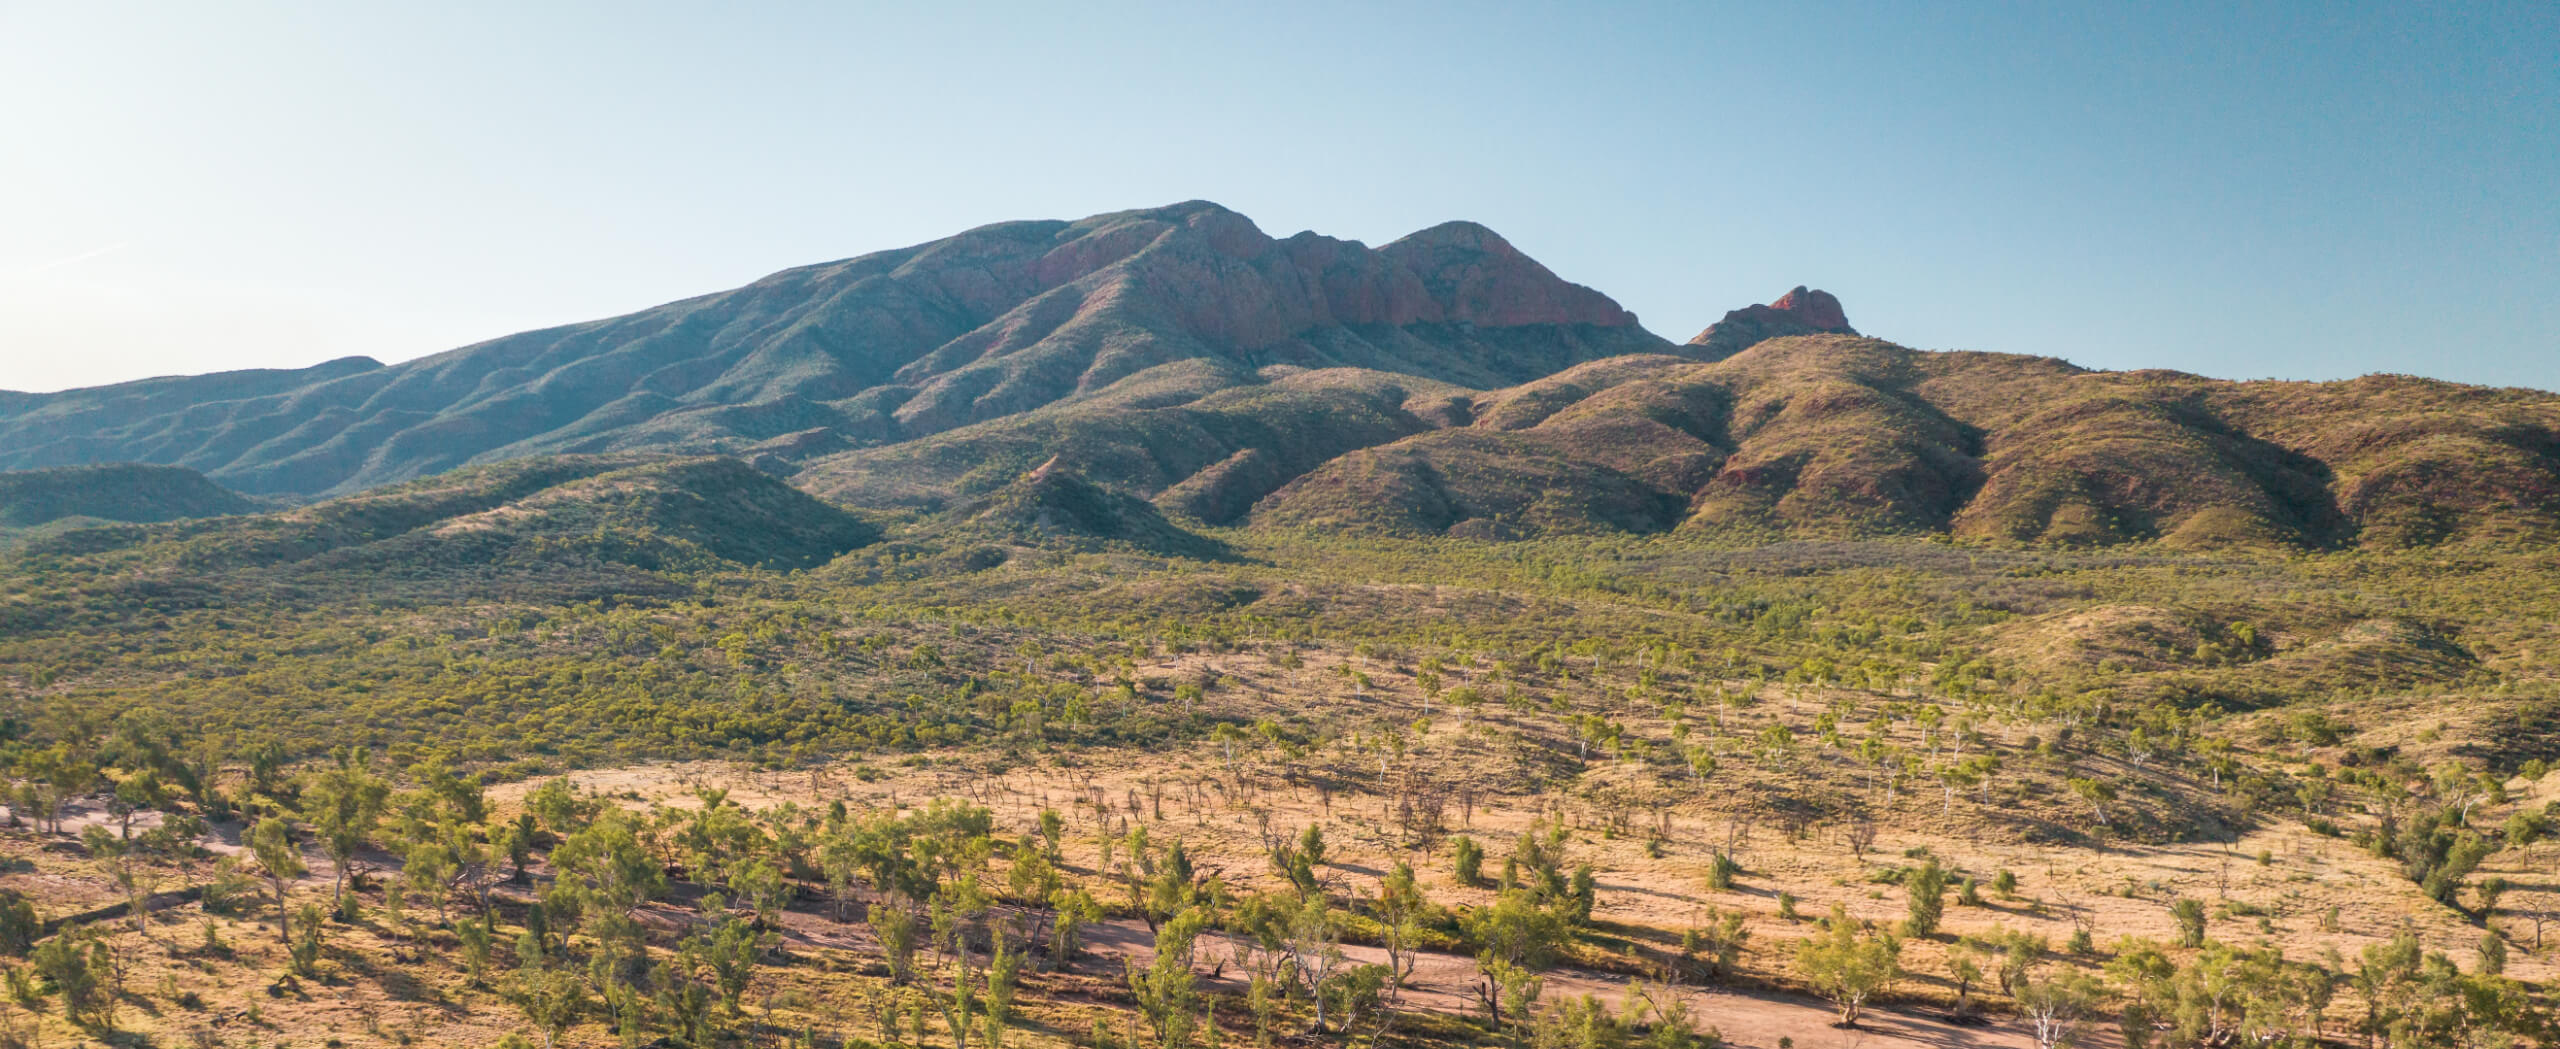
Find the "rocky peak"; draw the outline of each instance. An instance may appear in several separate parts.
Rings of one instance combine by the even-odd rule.
[[[1794,314],[1806,323],[1825,330],[1836,330],[1845,334],[1852,331],[1839,300],[1831,294],[1799,285],[1768,305],[1770,309]]]
[[[1633,327],[1637,318],[1608,297],[1588,287],[1568,282],[1521,252],[1489,228],[1473,222],[1452,221],[1413,233],[1378,249],[1378,256],[1416,275],[1447,321],[1490,327],[1579,324],[1606,327]]]
[[[1833,294],[1799,285],[1767,305],[1753,305],[1730,311],[1717,323],[1708,327],[1686,344],[1713,360],[1728,357],[1767,339],[1806,334],[1858,334],[1848,323],[1842,305]]]

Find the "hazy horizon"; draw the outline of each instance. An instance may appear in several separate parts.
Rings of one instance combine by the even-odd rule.
[[[2232,378],[2340,378],[2380,371],[2560,389],[2560,65],[2535,45],[2560,36],[2560,11],[2491,3],[2452,10],[2147,7],[2115,13],[1850,7],[1813,15],[1745,7],[1613,5],[1595,15],[1516,7],[1314,7],[1296,17],[1144,6],[908,11],[775,6],[718,15],[660,6],[323,10],[185,7],[0,11],[0,86],[34,99],[5,117],[17,150],[0,181],[0,389],[28,392],[355,356],[398,362],[533,328],[586,321],[732,287],[782,269],[919,243],[999,220],[1063,219],[1200,198],[1237,209],[1277,237],[1305,229],[1376,245],[1449,218],[1484,222],[1565,278],[1606,292],[1671,340],[1801,283],[1835,292],[1861,331],[1920,348],[2039,353],[2095,368],[2169,368]]]

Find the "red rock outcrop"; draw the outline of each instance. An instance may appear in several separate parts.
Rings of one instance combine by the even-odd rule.
[[[1839,333],[1848,333],[1852,331],[1838,298],[1828,293],[1799,286],[1769,304],[1770,309],[1794,314],[1805,322],[1818,328]]]
[[[1634,315],[1598,291],[1565,281],[1486,227],[1470,222],[1441,223],[1378,248],[1310,233],[1272,240],[1245,217],[1211,203],[1195,202],[1091,218],[1060,230],[1039,271],[1059,279],[1004,315],[903,365],[895,377],[910,393],[892,411],[901,432],[917,436],[1006,415],[1100,388],[1149,368],[1188,358],[1217,355],[1260,364],[1382,366],[1404,371],[1419,362],[1438,377],[1472,385],[1534,377],[1589,357],[1656,350],[1661,341],[1640,329]],[[1477,335],[1520,329],[1568,333],[1491,346]]]
[[[1858,334],[1849,324],[1839,300],[1827,292],[1798,286],[1768,305],[1753,305],[1728,312],[1724,318],[1687,342],[1709,359],[1723,359],[1768,339],[1803,334]]]

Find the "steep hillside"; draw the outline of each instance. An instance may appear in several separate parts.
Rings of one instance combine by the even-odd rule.
[[[194,471],[181,468],[119,463],[0,473],[0,527],[32,527],[70,518],[145,523],[250,512],[256,505],[236,493],[219,487]]]
[[[1602,294],[1561,280],[1490,231],[1467,222],[1439,225],[1378,248],[1306,233],[1275,241],[1242,216],[1203,201],[1082,219],[1002,223],[927,244],[778,273],[746,287],[595,322],[525,333],[390,367],[355,358],[300,372],[237,373],[0,399],[0,469],[126,460],[188,466],[242,492],[298,496],[347,493],[478,463],[542,454],[652,450],[740,452],[787,460],[923,437],[1064,402],[1106,396],[1125,380],[1179,364],[1210,380],[1207,389],[1244,384],[1266,366],[1367,368],[1481,388],[1524,382],[1586,359],[1672,348]]]
[[[1321,529],[1370,528],[1399,533],[1446,534],[1488,538],[1609,531],[1658,531],[1678,521],[1679,500],[1618,471],[1560,453],[1554,444],[1531,437],[1466,429],[1434,433],[1345,456],[1278,491],[1255,517],[1258,524]]]
[[[1188,361],[1135,376],[1101,395],[894,445],[852,451],[810,462],[794,478],[804,487],[855,505],[934,507],[991,490],[1054,458],[1095,483],[1163,497],[1168,511],[1216,524],[1233,521],[1280,484],[1337,456],[1461,420],[1475,390],[1408,375],[1357,368],[1208,368]]]
[[[404,541],[425,545],[479,540],[484,536],[499,544],[532,552],[573,550],[645,568],[719,566],[712,562],[783,570],[813,567],[879,538],[880,529],[857,516],[812,497],[730,458],[695,458],[653,463],[602,473],[561,484],[486,511],[455,517],[403,537]]]
[[[23,555],[43,564],[87,557],[127,585],[188,588],[211,597],[240,587],[359,594],[375,601],[481,592],[491,585],[550,598],[670,590],[650,573],[754,568],[785,570],[813,567],[881,537],[877,526],[732,459],[622,456],[540,457],[468,469],[278,513],[157,525],[90,528],[41,538],[27,544]]]
[[[1176,526],[1145,500],[1095,486],[1053,459],[1001,488],[954,509],[925,531],[938,538],[955,538],[1078,548],[1111,548],[1208,560],[1232,556],[1226,545]]]
[[[1325,463],[1260,501],[1252,520],[1277,527],[1314,524],[1393,533],[1445,533],[1477,515],[1452,507],[1493,507],[1510,522],[1493,534],[1684,528],[1712,536],[1944,534],[1983,540],[2089,545],[2156,539],[2182,545],[2403,546],[2455,541],[2547,541],[2560,534],[2560,396],[2382,376],[2332,383],[2230,382],[2168,372],[2093,373],[2050,358],[1974,353],[1928,353],[1847,335],[1772,338],[1712,364],[1661,356],[1599,362],[1474,399],[1465,431],[1424,433]],[[1645,495],[1687,508],[1669,515],[1635,512]]]
[[[2094,373],[2048,357],[1915,350],[1853,335],[1777,333],[1848,328],[1837,299],[1800,288],[1770,305],[1735,310],[1682,354],[1631,354],[1581,363],[1514,385],[1475,387],[1382,370],[1178,362],[1135,375],[1105,391],[923,438],[808,459],[794,482],[854,505],[942,507],[992,491],[1036,464],[1057,460],[1093,483],[1151,498],[1170,516],[1210,524],[1494,537],[1676,530],[1725,539],[1933,534],[1996,542],[2095,545],[2154,540],[2193,547],[2423,545],[2450,540],[2523,540],[2560,534],[2560,397],[2389,377],[2334,383],[2229,382],[2169,372]]]

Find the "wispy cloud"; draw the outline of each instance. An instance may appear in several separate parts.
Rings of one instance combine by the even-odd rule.
[[[24,278],[82,263],[123,250],[130,245],[126,242],[116,242],[70,255],[5,272],[5,276],[12,278]]]

